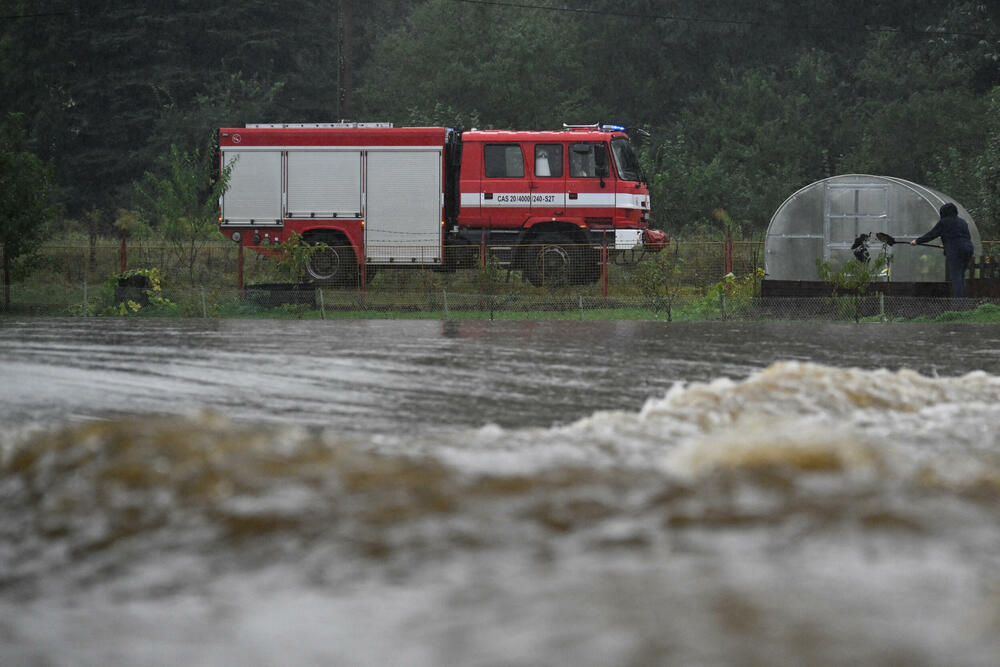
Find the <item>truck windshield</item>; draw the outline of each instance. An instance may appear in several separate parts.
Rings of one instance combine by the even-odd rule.
[[[619,137],[612,139],[611,146],[620,179],[626,181],[645,181],[641,166],[627,139]]]

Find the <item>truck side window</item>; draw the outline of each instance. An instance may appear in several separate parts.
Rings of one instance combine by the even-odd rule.
[[[570,177],[576,178],[585,177],[590,177],[595,175],[595,164],[593,152],[593,145],[587,144],[576,144],[571,147],[570,162]]]
[[[562,177],[563,173],[563,146],[560,144],[539,144],[535,146],[535,169],[534,173],[536,177]]]
[[[523,157],[520,145],[485,145],[484,150],[485,176],[489,178],[519,178],[524,177],[524,168]]]

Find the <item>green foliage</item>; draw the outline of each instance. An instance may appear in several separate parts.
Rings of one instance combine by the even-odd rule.
[[[866,293],[870,286],[889,265],[889,256],[885,253],[880,253],[873,262],[863,262],[857,259],[851,259],[838,268],[834,267],[831,262],[817,259],[816,262],[819,279],[833,285],[833,295],[829,300],[841,317],[848,317],[860,322],[861,314],[860,297]]]
[[[211,172],[204,170],[205,160],[203,148],[186,151],[172,145],[160,169],[162,175],[147,172],[141,182],[135,184],[140,219],[143,223],[156,230],[172,245],[176,254],[188,267],[190,281],[194,284],[194,269],[199,251],[208,241],[217,241],[222,238],[218,230],[218,200],[228,185],[232,165],[227,165],[220,178],[212,182]]]
[[[406,121],[406,125],[415,126],[448,127],[464,130],[482,126],[479,113],[474,110],[468,113],[457,110],[452,106],[437,102],[429,112],[417,106],[411,107]]]
[[[159,268],[150,268],[146,269],[133,269],[123,273],[115,274],[109,277],[106,282],[106,286],[117,286],[123,281],[138,277],[143,277],[147,279],[151,290],[158,292],[162,290],[161,279],[161,274]]]
[[[977,190],[974,196],[968,200],[982,234],[988,234],[995,239],[1000,232],[1000,86],[992,88],[986,125],[988,133],[982,151],[976,158],[974,177],[970,181],[975,184]]]
[[[947,311],[933,319],[937,322],[969,322],[992,323],[1000,322],[1000,305],[989,303],[978,305],[975,309],[966,311]]]
[[[206,133],[216,128],[236,126],[266,118],[285,88],[285,83],[264,81],[257,76],[247,76],[238,71],[228,75],[206,81],[204,89],[195,94],[193,99],[182,102],[171,98],[160,110],[157,122],[158,129],[149,148],[155,159],[171,152],[174,145],[193,146],[202,141]],[[217,170],[216,155],[214,151],[206,151],[199,156],[204,160],[203,169],[207,174]]]
[[[652,202],[652,225],[657,228],[689,231],[711,228],[711,211],[718,206],[729,179],[726,168],[718,157],[707,159],[701,158],[690,144],[685,134],[681,133],[674,138],[667,138],[657,149],[651,168],[644,166],[651,175],[649,184]]]
[[[51,172],[28,147],[28,140],[22,126],[22,117],[16,114],[7,114],[0,122],[0,242],[3,257],[4,309],[9,308],[10,293],[7,288],[12,264],[15,260],[32,252],[41,243],[46,225],[52,218],[54,210],[50,200],[51,183]]]
[[[647,257],[638,265],[632,275],[632,279],[644,301],[645,305],[658,315],[661,312],[665,313],[668,321],[672,321],[673,307],[678,298],[682,274],[681,262],[675,254],[666,249]]]
[[[726,274],[721,281],[716,284],[715,289],[720,295],[724,295],[731,300],[745,300],[754,297],[759,296],[761,283],[765,275],[764,270],[758,266],[753,272],[746,275],[741,278],[737,278],[733,273]]]
[[[95,206],[93,206],[85,211],[81,219],[82,225],[86,232],[89,239],[96,240],[97,236],[106,235],[110,228],[106,212]]]
[[[869,287],[886,268],[889,262],[888,256],[884,253],[880,253],[873,262],[864,262],[854,259],[845,262],[837,269],[831,262],[818,259],[816,261],[818,277],[822,281],[830,283],[833,287],[834,295],[844,293],[860,295],[865,293]]]
[[[981,130],[975,126],[983,111],[979,98],[963,84],[969,72],[961,60],[943,53],[937,47],[915,48],[899,34],[882,34],[873,40],[857,72],[856,85],[862,95],[850,105],[851,111],[860,121],[848,147],[839,160],[839,171],[888,174],[927,184],[938,159],[950,148],[965,154],[975,152],[981,140]]]
[[[704,296],[685,305],[682,311],[682,316],[686,319],[712,319],[725,318],[747,306],[752,298],[759,295],[760,283],[764,276],[763,269],[758,268],[752,273],[739,278],[732,273],[726,274],[723,279],[707,290]]]
[[[386,34],[364,72],[364,84],[358,89],[368,117],[404,123],[409,119],[440,118],[442,110],[452,110],[448,115],[462,122],[480,118],[487,127],[519,127],[527,129],[559,127],[562,122],[593,122],[597,113],[591,88],[601,83],[586,75],[590,56],[583,54],[586,39],[581,22],[557,20],[535,12],[510,12],[499,8],[444,0],[429,0],[415,5],[406,24]]]
[[[179,306],[163,296],[160,271],[157,267],[147,269],[136,269],[110,276],[106,282],[101,294],[103,306],[98,306],[98,314],[105,316],[152,316],[175,317],[182,314]],[[148,287],[126,287],[137,278],[148,280]]]
[[[976,125],[985,133],[978,138],[980,144],[978,149],[962,151],[955,147],[950,147],[947,153],[938,162],[940,169],[930,177],[939,187],[964,203],[974,219],[982,238],[996,238],[1000,233],[1000,86],[992,89],[987,102],[977,106],[970,106],[971,111],[981,107],[981,112],[975,115]]]
[[[473,3],[438,0],[402,3],[385,0],[289,0],[285,2],[180,0],[170,3],[58,2],[41,14],[29,0],[7,0],[4,13],[34,17],[0,22],[0,95],[4,109],[22,112],[36,153],[55,168],[55,196],[73,219],[109,233],[117,210],[133,208],[134,182],[147,172],[165,178],[159,159],[176,160],[172,146],[192,146],[215,128],[250,122],[380,120],[398,123],[531,129],[559,128],[563,122],[618,122],[650,129],[654,138],[642,157],[653,193],[652,222],[675,236],[719,235],[715,210],[724,209],[743,234],[760,233],[784,198],[808,183],[837,173],[862,172],[901,177],[927,184],[957,199],[971,212],[985,237],[1000,233],[1000,108],[994,88],[1000,84],[1000,4],[964,1],[879,0],[827,3],[678,0],[672,3],[591,1],[583,9],[559,3]],[[217,169],[214,149],[199,152],[197,172]],[[143,181],[155,199],[165,196],[151,182]]]
[[[325,242],[305,243],[299,234],[292,232],[286,241],[274,246],[272,274],[275,279],[295,283],[300,282],[306,271],[306,267],[310,257],[314,252],[319,252],[328,247]]]
[[[981,133],[974,142],[976,147],[950,145],[933,160],[934,167],[929,173],[928,182],[939,190],[947,193],[966,207],[973,219],[983,239],[997,238],[1000,233],[1000,87],[995,87],[987,98],[970,101],[965,105],[970,127],[975,127]]]
[[[722,208],[746,231],[762,231],[778,206],[791,193],[811,181],[829,175],[831,144],[839,135],[829,116],[816,113],[817,108],[834,108],[838,89],[836,71],[828,56],[812,51],[804,53],[781,74],[766,66],[721,69],[717,72],[718,90],[693,96],[677,122],[677,135],[663,144],[662,173],[658,173],[653,185],[669,184],[669,189],[653,202],[679,201],[687,223],[716,230],[713,211]]]
[[[501,289],[503,284],[509,280],[509,274],[507,269],[500,266],[497,262],[496,258],[488,255],[485,265],[477,269],[475,279],[478,289],[478,293],[483,294],[492,295],[498,293]]]
[[[51,172],[29,148],[27,136],[22,128],[22,117],[17,114],[7,114],[0,122],[0,242],[3,246],[5,259],[12,259],[30,252],[41,242],[45,227],[55,212],[50,201],[51,183]]]
[[[148,225],[144,223],[138,211],[130,209],[119,208],[117,212],[113,226],[123,238],[137,238],[148,237],[152,231]]]

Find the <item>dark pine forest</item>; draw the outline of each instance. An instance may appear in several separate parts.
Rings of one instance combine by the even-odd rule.
[[[552,129],[566,123],[618,123],[650,132],[641,150],[653,193],[654,223],[676,237],[710,237],[719,234],[722,218],[734,220],[745,237],[762,232],[775,208],[796,189],[833,174],[860,172],[903,177],[948,193],[968,207],[986,239],[1000,237],[1000,3],[962,0],[761,0],[583,0],[571,3],[554,0],[338,0],[132,0],[1,0],[0,9],[0,111],[19,113],[33,153],[53,167],[53,188],[63,222],[110,229],[115,218],[136,205],[138,181],[163,169],[173,147],[198,158],[207,193],[215,163],[211,142],[215,128],[254,122],[389,121],[399,125],[446,125],[459,128]]]

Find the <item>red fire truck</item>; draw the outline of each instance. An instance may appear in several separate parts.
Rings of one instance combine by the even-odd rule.
[[[624,127],[612,126],[567,126],[564,130],[547,132],[472,130],[461,133],[447,128],[395,128],[388,124],[258,124],[219,130],[220,167],[229,170],[229,185],[221,201],[220,230],[238,243],[268,253],[294,233],[315,247],[306,266],[310,280],[322,283],[355,283],[377,267],[430,267],[441,271],[474,266],[488,253],[500,264],[523,272],[533,284],[579,284],[596,281],[603,251],[617,257],[626,251],[659,250],[667,240],[662,231],[648,229],[650,202],[648,188]]]

